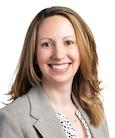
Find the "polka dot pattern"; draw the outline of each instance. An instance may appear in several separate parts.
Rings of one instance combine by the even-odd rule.
[[[73,127],[72,126],[68,118],[65,117],[63,113],[61,113],[57,112],[56,114],[62,126],[64,131],[65,131],[67,138],[80,138]],[[81,114],[77,108],[75,113],[76,115],[84,126],[85,130],[86,128],[87,138],[92,138],[91,135],[89,128],[85,120]]]
[[[56,113],[59,119],[64,130],[66,134],[67,138],[79,138],[76,134],[75,130],[72,126],[69,120],[65,117],[63,113]]]

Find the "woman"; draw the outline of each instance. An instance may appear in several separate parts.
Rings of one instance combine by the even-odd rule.
[[[52,8],[47,8],[38,13],[30,25],[26,35],[25,40],[20,59],[15,80],[9,93],[12,96],[13,102],[4,108],[0,112],[0,138],[94,138],[109,138],[107,126],[102,103],[100,99],[100,91],[97,68],[98,60],[96,51],[96,47],[94,39],[90,29],[79,15],[74,11],[66,7],[50,7]]]

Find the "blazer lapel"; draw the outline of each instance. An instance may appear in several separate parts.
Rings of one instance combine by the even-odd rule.
[[[65,132],[64,132],[62,127],[58,119],[57,119],[55,111],[53,110],[49,102],[47,97],[43,91],[43,90],[40,85],[38,86],[36,86],[29,90],[31,91],[28,92],[28,96],[30,103],[31,115],[35,120],[34,124],[33,125],[38,131],[42,136],[44,138],[66,138]]]
[[[92,137],[93,138],[106,138],[106,135],[103,134],[105,133],[103,128],[102,126],[103,125],[99,126],[101,127],[94,127],[90,122],[90,120],[88,116],[81,106],[80,105],[78,101],[76,99],[73,93],[72,94],[72,98],[76,106],[79,110],[84,118],[86,122],[89,127]],[[106,125],[104,123],[105,123],[107,122],[103,121],[105,122],[102,124],[104,124],[103,126],[108,126]],[[107,138],[108,138],[108,137],[107,136]]]

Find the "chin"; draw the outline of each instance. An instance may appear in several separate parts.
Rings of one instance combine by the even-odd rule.
[[[57,76],[59,77],[54,77],[56,78],[52,77],[51,79],[51,76],[48,80],[52,81],[52,83],[59,83],[60,84],[72,82],[73,79],[68,77],[69,78],[65,77]]]

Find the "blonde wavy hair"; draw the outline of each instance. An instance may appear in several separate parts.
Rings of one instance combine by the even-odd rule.
[[[33,20],[30,25],[27,32],[25,39],[24,44],[20,58],[17,68],[16,76],[9,93],[12,97],[13,101],[14,100],[18,97],[28,92],[29,89],[35,85],[36,85],[42,81],[41,78],[41,71],[39,70],[39,66],[35,64],[35,54],[37,42],[37,33],[40,25],[44,19],[50,16],[56,15],[60,15],[66,17],[72,24],[75,31],[76,36],[76,40],[79,50],[80,54],[81,62],[80,66],[74,77],[72,86],[72,90],[76,98],[84,110],[85,110],[89,117],[91,122],[94,126],[99,126],[101,123],[104,117],[104,113],[102,103],[100,99],[100,92],[101,90],[99,86],[100,86],[100,82],[98,78],[98,70],[97,72],[98,59],[96,51],[96,46],[94,38],[92,33],[90,29],[86,23],[84,21],[76,12],[71,9],[66,7],[55,6],[53,7],[47,8],[38,13]]]

